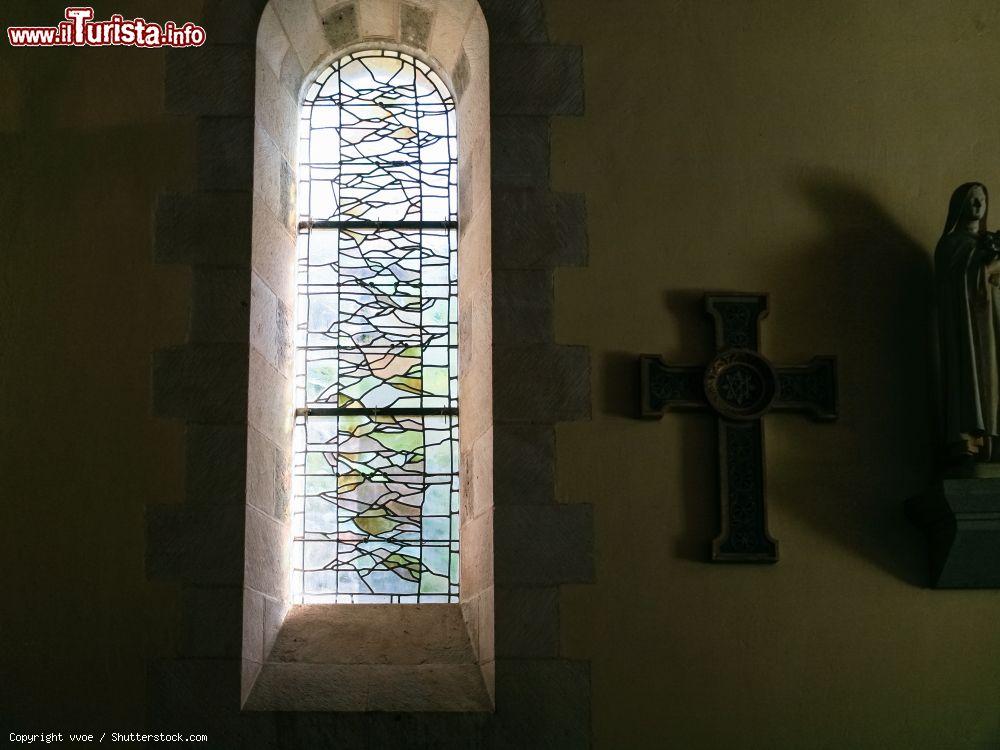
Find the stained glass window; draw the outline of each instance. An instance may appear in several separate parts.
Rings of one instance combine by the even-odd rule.
[[[307,90],[300,118],[296,337],[293,541],[293,601],[300,603],[456,602],[458,598],[459,517],[457,335],[457,158],[454,101],[443,82],[426,64],[397,51],[371,50],[349,54],[321,72]]]

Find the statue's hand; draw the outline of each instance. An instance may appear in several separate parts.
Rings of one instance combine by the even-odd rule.
[[[993,258],[1000,256],[1000,235],[996,232],[985,232],[980,239],[980,251]]]

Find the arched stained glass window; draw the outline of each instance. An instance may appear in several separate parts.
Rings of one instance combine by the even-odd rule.
[[[396,50],[368,50],[347,55],[323,71],[307,89],[300,118],[296,337],[293,540],[293,601],[297,603],[457,602],[459,561],[457,321],[457,147],[454,100],[439,76],[424,63]]]

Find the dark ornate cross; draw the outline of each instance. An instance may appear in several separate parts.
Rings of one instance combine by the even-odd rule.
[[[762,418],[771,411],[802,412],[821,422],[837,418],[836,358],[819,355],[803,366],[773,366],[760,352],[760,321],[768,314],[767,294],[735,293],[710,293],[705,296],[706,311],[714,319],[717,355],[707,366],[670,366],[658,355],[640,356],[641,383],[641,415],[647,418],[660,418],[666,410],[712,410],[718,419],[721,532],[712,545],[712,560],[720,562],[777,562],[779,543],[768,534]]]

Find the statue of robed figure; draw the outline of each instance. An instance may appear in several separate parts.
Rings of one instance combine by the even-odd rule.
[[[944,230],[934,253],[943,392],[943,435],[949,459],[947,468],[924,492],[906,501],[907,516],[925,531],[928,546],[929,584],[936,588],[1000,588],[1000,362],[1000,236],[987,231],[988,194],[984,184],[973,182],[960,185],[952,195]]]
[[[997,235],[987,231],[988,193],[983,183],[971,182],[959,186],[952,195],[944,230],[935,250],[935,269],[942,370],[944,434],[949,456],[960,463],[1000,461],[1000,363],[1000,242]]]

